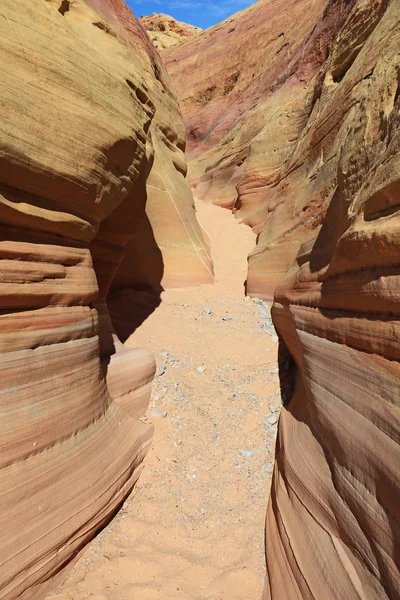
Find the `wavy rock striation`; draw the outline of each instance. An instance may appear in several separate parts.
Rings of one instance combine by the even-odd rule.
[[[109,294],[126,288],[153,289],[166,281],[209,280],[210,263],[193,211],[190,190],[185,182],[184,135],[175,96],[170,90],[169,79],[145,33],[121,0],[3,0],[0,7],[0,53],[2,62],[0,176],[0,490],[0,598],[41,599],[57,574],[113,515],[134,486],[152,436],[152,428],[135,420],[146,410],[156,363],[150,351],[124,348],[113,331],[106,304]],[[165,221],[153,223],[144,215],[147,194],[150,214],[160,204]],[[160,265],[155,282],[148,274],[154,260]],[[135,235],[144,245],[130,242]]]
[[[295,262],[276,290],[273,317],[282,338],[280,345],[281,381],[285,383],[284,396],[286,407],[282,412],[275,470],[267,520],[266,545],[268,575],[265,598],[388,599],[400,599],[399,551],[400,443],[400,349],[399,345],[400,169],[400,6],[398,0],[369,2],[361,0],[354,6],[334,45],[330,57],[315,84],[313,109],[290,161],[286,179],[286,210],[295,215],[299,208],[312,218],[312,230],[303,242]],[[315,206],[320,206],[320,214],[315,215]]]

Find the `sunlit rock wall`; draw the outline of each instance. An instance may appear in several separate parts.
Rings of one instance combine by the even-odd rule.
[[[0,95],[0,486],[0,597],[9,600],[42,598],[54,578],[112,516],[134,486],[151,439],[152,429],[136,420],[146,411],[155,366],[152,354],[144,349],[125,350],[113,330],[107,308],[106,299],[115,287],[147,287],[146,247],[137,246],[128,268],[119,271],[125,249],[149,221],[145,214],[147,195],[152,212],[158,202],[166,215],[163,224],[150,226],[160,267],[157,279],[149,284],[159,288],[174,273],[180,252],[186,268],[180,271],[180,280],[208,281],[211,268],[195,217],[190,190],[184,179],[183,127],[167,75],[148,38],[127,7],[118,0],[29,0],[2,0],[0,7],[0,52],[2,72]],[[164,196],[153,198],[150,185],[156,176],[155,165],[167,173]],[[174,235],[164,237],[164,247],[156,243],[170,225]],[[186,199],[175,207],[175,185]]]
[[[275,470],[266,528],[267,579],[265,598],[292,600],[302,599],[397,600],[400,596],[399,556],[400,478],[400,328],[400,281],[400,153],[400,6],[397,0],[387,2],[358,0],[335,43],[332,53],[316,84],[313,109],[292,158],[286,181],[287,189],[297,189],[298,206],[310,210],[313,204],[321,203],[321,212],[298,253],[296,261],[276,290],[273,318],[281,337],[280,348],[281,381],[286,405],[281,414]],[[285,198],[282,190],[282,212],[296,206],[294,193]]]

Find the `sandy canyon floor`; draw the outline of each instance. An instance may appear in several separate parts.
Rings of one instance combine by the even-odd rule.
[[[216,285],[163,292],[161,305],[128,340],[127,345],[150,347],[157,357],[158,370],[147,420],[155,425],[154,442],[138,484],[112,523],[95,539],[76,564],[63,585],[48,600],[162,600],[172,598],[178,600],[253,600],[260,599],[264,578],[264,519],[272,471],[276,433],[280,404],[277,362],[278,341],[270,318],[269,306],[260,300],[244,298],[244,283],[247,267],[246,257],[256,241],[248,227],[238,224],[229,212],[211,205],[199,204],[197,217],[210,237],[216,277]]]

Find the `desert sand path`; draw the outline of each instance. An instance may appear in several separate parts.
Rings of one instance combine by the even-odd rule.
[[[138,485],[116,518],[95,540],[76,564],[68,579],[50,600],[162,600],[172,598],[180,600],[259,600],[262,591],[264,572],[264,518],[272,468],[276,428],[275,422],[279,409],[279,391],[276,356],[278,344],[270,319],[268,306],[260,301],[244,299],[243,285],[246,275],[246,256],[254,245],[254,236],[248,228],[238,224],[229,212],[210,205],[200,204],[197,216],[210,237],[216,275],[216,285],[164,292],[160,306],[129,339],[128,344],[149,347],[154,351],[159,367],[147,420],[155,425],[154,443]]]

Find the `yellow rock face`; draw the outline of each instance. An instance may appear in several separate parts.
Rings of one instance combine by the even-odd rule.
[[[154,13],[149,16],[142,16],[139,20],[155,47],[160,51],[185,41],[189,38],[202,32],[201,28],[177,21],[171,16],[164,14],[158,14]]]
[[[123,2],[69,0],[3,0],[0,7],[0,51],[2,70],[0,126],[2,142],[0,146],[0,487],[1,491],[0,598],[42,598],[56,575],[111,517],[134,486],[151,439],[152,429],[136,420],[146,411],[155,365],[153,355],[144,349],[125,350],[113,331],[105,302],[114,279],[119,289],[122,279],[116,273],[124,255],[124,247],[144,227],[146,199],[150,213],[163,210],[164,222],[151,225],[155,236],[165,240],[159,258],[162,268],[153,289],[160,288],[178,263],[184,265],[177,276],[178,282],[209,280],[211,268],[195,217],[190,189],[185,181],[184,130],[167,75],[141,27]],[[129,288],[147,286],[146,248],[138,247],[129,273],[122,282]],[[163,197],[145,189],[148,177],[157,182],[157,171],[166,180]],[[164,233],[171,227],[171,239]]]

